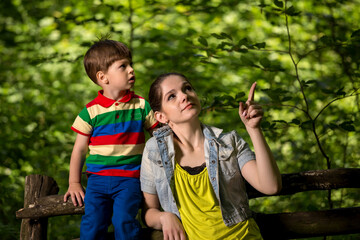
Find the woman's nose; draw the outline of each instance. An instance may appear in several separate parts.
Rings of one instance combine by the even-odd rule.
[[[181,97],[181,102],[183,102],[187,100],[188,99],[188,95],[186,93],[182,92]]]

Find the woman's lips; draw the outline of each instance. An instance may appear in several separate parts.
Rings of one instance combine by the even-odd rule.
[[[182,111],[192,108],[193,104],[191,103],[189,103],[189,104],[185,106],[182,110]]]

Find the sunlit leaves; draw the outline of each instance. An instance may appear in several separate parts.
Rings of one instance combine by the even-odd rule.
[[[69,128],[79,110],[96,95],[97,87],[87,77],[82,65],[82,57],[88,47],[100,36],[110,32],[112,38],[132,45],[137,79],[135,91],[146,98],[150,82],[159,74],[171,71],[182,72],[191,80],[203,102],[202,120],[207,124],[222,127],[225,131],[236,129],[244,138],[248,137],[238,115],[238,102],[245,100],[251,83],[257,81],[258,85],[255,97],[263,107],[265,114],[261,125],[282,171],[295,172],[302,170],[324,168],[324,161],[314,136],[314,130],[318,133],[320,142],[336,167],[359,166],[359,92],[360,31],[358,26],[360,15],[355,1],[329,1],[325,4],[320,1],[234,1],[191,0],[170,2],[149,0],[129,1],[53,1],[44,0],[40,1],[0,1],[1,38],[0,43],[1,60],[0,117],[2,140],[0,145],[2,161],[0,186],[5,192],[1,205],[8,199],[14,199],[13,203],[4,207],[2,218],[7,222],[14,223],[13,213],[22,203],[23,177],[30,173],[53,174],[64,192],[67,186],[68,166],[74,136]],[[312,203],[295,195],[289,205],[288,199],[282,201],[285,206],[314,209],[325,202],[319,197],[314,197]],[[280,204],[267,202],[263,209],[277,210]],[[291,53],[297,65],[297,72],[289,55],[289,41],[291,45]],[[54,238],[53,233],[62,231],[52,227],[48,238]],[[290,41],[286,29],[284,17],[288,18]],[[76,234],[62,239],[77,238]],[[350,199],[344,196],[343,203]]]

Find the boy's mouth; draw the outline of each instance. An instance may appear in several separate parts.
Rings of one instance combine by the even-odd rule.
[[[134,83],[135,81],[135,76],[132,76],[129,80],[130,83]]]

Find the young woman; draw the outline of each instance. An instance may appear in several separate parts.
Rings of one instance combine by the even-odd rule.
[[[281,190],[281,176],[275,161],[260,128],[260,124],[263,114],[262,108],[254,102],[255,82],[251,87],[247,103],[239,103],[239,114],[253,143],[255,154],[250,150],[247,143],[234,131],[224,134],[221,129],[202,124],[198,117],[201,109],[200,102],[191,84],[184,75],[177,73],[169,73],[159,76],[151,86],[149,94],[149,101],[157,120],[165,125],[156,131],[151,139],[146,143],[141,166],[141,185],[145,201],[144,215],[147,226],[163,231],[164,239],[262,239],[257,224],[251,216],[245,186],[245,180],[262,193],[271,195]]]

